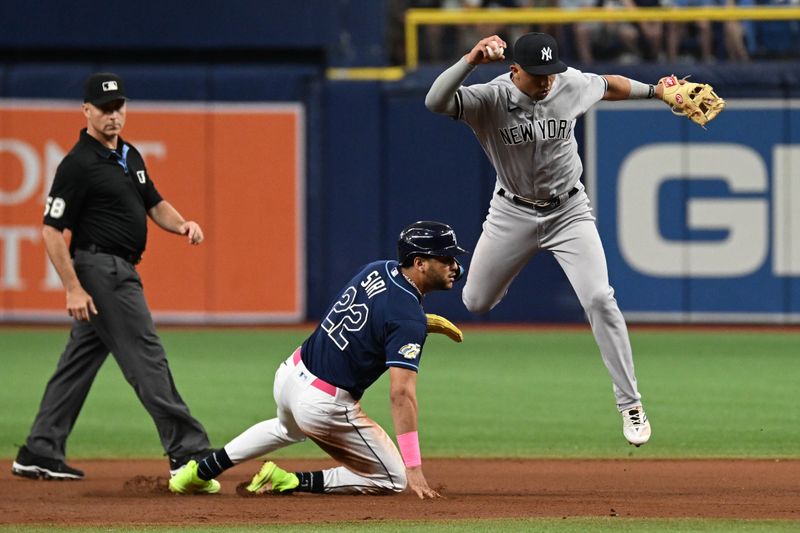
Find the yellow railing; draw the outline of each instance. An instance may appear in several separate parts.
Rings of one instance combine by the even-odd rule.
[[[742,20],[800,20],[800,7],[720,7],[651,8],[587,8],[573,9],[551,8],[483,9],[448,10],[436,9],[411,9],[405,12],[406,67],[412,69],[417,67],[419,55],[419,25],[453,25],[491,23],[508,24],[564,24],[580,22],[640,22],[644,21],[689,22],[700,20],[719,21]]]

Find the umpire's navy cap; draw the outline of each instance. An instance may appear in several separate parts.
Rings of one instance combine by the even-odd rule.
[[[513,60],[526,72],[533,75],[547,75],[560,73],[567,70],[567,66],[559,60],[558,44],[554,38],[547,34],[534,32],[525,34],[518,38],[514,45],[513,52]]]
[[[111,73],[95,73],[88,77],[85,82],[84,91],[84,102],[91,103],[97,106],[101,106],[115,100],[127,100],[123,81],[118,75]]]

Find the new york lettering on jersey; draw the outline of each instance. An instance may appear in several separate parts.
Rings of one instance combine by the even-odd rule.
[[[552,119],[530,121],[509,127],[503,127],[497,128],[505,145],[514,145],[527,143],[536,140],[561,139],[569,139],[572,134],[572,125],[573,121]]]
[[[349,392],[358,400],[366,389],[383,374],[389,366],[397,366],[417,371],[426,335],[426,320],[419,295],[400,273],[397,262],[384,260],[368,264],[348,282],[328,309],[320,324],[302,346],[302,359],[308,370],[321,379]]]
[[[505,190],[527,198],[546,199],[559,195],[575,187],[582,173],[582,167],[573,130],[577,119],[593,104],[601,99],[607,82],[600,76],[569,68],[556,76],[549,94],[542,100],[534,101],[516,87],[508,74],[499,75],[488,83],[460,87],[458,91],[460,106],[459,117],[471,127],[498,174],[498,182]]]

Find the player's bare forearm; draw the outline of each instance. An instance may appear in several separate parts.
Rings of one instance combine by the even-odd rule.
[[[391,408],[395,431],[395,434],[399,435],[418,430],[418,410],[416,394],[416,378],[417,374],[411,370],[395,367],[391,367],[389,371],[390,375],[390,398]]]
[[[625,100],[630,97],[631,89],[631,84],[629,79],[623,76],[607,74],[603,76],[608,82],[608,86],[605,94],[602,100],[613,101]]]
[[[204,238],[202,230],[197,222],[191,221],[186,221],[174,207],[165,200],[164,199],[148,211],[148,214],[155,223],[164,230],[181,235],[187,235],[191,244],[199,244]]]
[[[416,394],[416,383],[417,373],[410,370],[396,367],[390,367],[390,397],[393,420],[398,442],[406,467],[406,473],[409,490],[416,494],[420,499],[441,497],[438,492],[430,488],[422,472],[417,433],[417,426],[418,412]]]
[[[607,88],[603,100],[611,101],[615,101],[631,99],[644,99],[657,98],[663,101],[664,88],[661,83],[655,85],[647,84],[618,75],[612,75],[609,74],[602,76],[607,82]]]
[[[663,101],[664,89],[664,87],[662,83],[658,83],[655,87],[655,98],[659,98],[658,99]]]

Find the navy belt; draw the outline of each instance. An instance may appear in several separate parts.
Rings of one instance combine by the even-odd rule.
[[[110,254],[118,257],[134,265],[138,264],[141,260],[141,253],[136,254],[121,248],[117,248],[101,247],[93,244],[76,248],[93,254],[102,253]]]
[[[497,189],[497,195],[499,195],[509,199],[518,205],[536,210],[542,212],[548,212],[553,210],[560,206],[562,202],[572,197],[580,191],[580,189],[575,187],[564,195],[546,200],[533,200],[510,193],[501,188]]]

